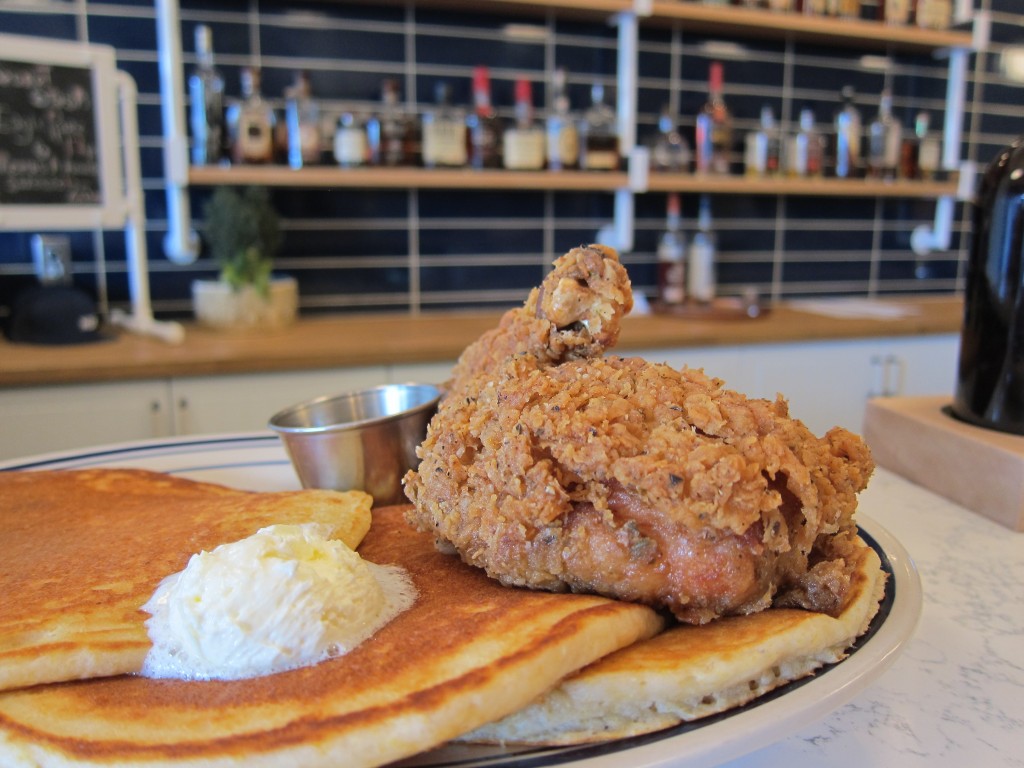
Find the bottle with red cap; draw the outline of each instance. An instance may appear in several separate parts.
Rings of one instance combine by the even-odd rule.
[[[698,173],[708,173],[725,174],[730,171],[730,155],[732,148],[732,122],[731,115],[723,97],[723,68],[721,62],[712,62],[709,71],[709,89],[708,99],[696,119],[695,145],[696,149],[696,169]]]
[[[470,163],[474,168],[500,168],[502,164],[501,158],[502,126],[492,105],[489,71],[487,67],[478,66],[474,68],[472,89],[474,102],[474,108],[467,120]]]
[[[504,132],[503,155],[505,168],[512,170],[538,170],[544,167],[546,156],[546,139],[544,130],[534,118],[534,109],[532,99],[532,87],[529,80],[520,77],[515,84],[515,124]]]

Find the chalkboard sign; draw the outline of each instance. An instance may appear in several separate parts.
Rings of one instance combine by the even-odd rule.
[[[0,34],[0,230],[70,230],[123,225],[125,221],[125,195],[123,166],[119,141],[120,121],[114,52],[110,47]]]
[[[91,69],[0,60],[0,204],[101,204],[99,153],[96,142],[96,125]]]

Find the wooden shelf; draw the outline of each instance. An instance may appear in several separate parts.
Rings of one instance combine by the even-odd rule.
[[[190,184],[200,186],[236,185],[263,185],[273,187],[340,189],[460,189],[522,191],[613,191],[628,187],[628,177],[624,172],[540,171],[516,171],[461,169],[311,167],[297,170],[284,166],[192,167],[189,176]],[[647,191],[736,195],[791,195],[800,196],[934,198],[957,194],[956,182],[933,182],[827,179],[772,179],[686,174],[650,173]]]
[[[328,166],[312,167],[297,170],[284,166],[245,166],[219,167],[192,167],[188,181],[194,185],[262,185],[280,187],[388,189],[396,188],[505,190],[612,191],[627,186],[627,176],[624,172],[538,171],[517,171],[462,169],[390,168],[344,168]]]
[[[807,16],[793,12],[775,12],[768,10],[708,5],[697,2],[656,0],[652,5],[651,20],[682,22],[688,29],[725,35],[752,37],[790,37],[807,41],[875,49],[890,47],[906,50],[926,51],[947,48],[971,48],[973,38],[970,31],[924,29],[913,26],[892,25],[874,21]]]
[[[659,192],[701,193],[731,195],[783,195],[802,196],[915,198],[932,199],[944,196],[954,196],[957,192],[957,182],[911,181],[887,181],[870,179],[800,178],[750,178],[739,176],[720,176],[685,174],[651,173],[648,180],[648,191]]]
[[[892,25],[876,21],[808,16],[795,12],[781,12],[732,6],[718,6],[690,0],[653,0],[650,15],[641,17],[641,23],[682,23],[686,29],[723,36],[788,38],[876,50],[889,48],[912,51],[924,51],[948,48],[971,48],[973,39],[971,31],[922,29],[911,25]],[[552,11],[572,16],[606,18],[635,9],[632,0],[458,0],[431,0],[422,4],[432,7],[442,7],[479,12],[541,14]]]

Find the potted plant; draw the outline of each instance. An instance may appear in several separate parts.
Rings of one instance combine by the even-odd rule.
[[[197,280],[192,283],[193,304],[197,320],[203,325],[220,329],[265,329],[285,326],[293,322],[297,314],[298,296],[297,284],[294,278],[272,275],[273,261],[281,241],[279,218],[272,205],[267,188],[254,186],[239,189],[225,186],[217,189],[204,208],[205,224],[203,235],[213,259],[221,269],[217,280]]]

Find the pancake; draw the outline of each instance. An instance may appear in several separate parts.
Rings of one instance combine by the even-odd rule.
[[[272,493],[247,492],[143,470],[125,469],[95,469],[70,471],[0,472],[0,651],[0,690],[51,682],[139,671],[150,646],[144,623],[148,615],[140,610],[163,577],[184,569],[191,554],[248,536],[273,523],[323,522],[334,526],[334,535],[355,548],[369,528],[371,497],[365,493],[312,490]]]
[[[376,766],[423,751],[525,706],[574,670],[617,649],[658,632],[663,620],[649,608],[593,596],[535,592],[504,587],[452,556],[438,552],[431,536],[411,531],[404,521],[405,506],[374,509],[372,527],[358,550],[366,561],[405,567],[419,593],[415,605],[348,654],[313,666],[249,680],[189,682],[126,676],[33,687],[0,694],[0,765],[248,766]]]
[[[740,706],[787,682],[812,674],[819,667],[842,660],[857,637],[864,633],[879,608],[886,577],[876,552],[861,541],[862,547],[844,608],[838,617],[796,609],[772,608],[756,614],[723,618],[702,626],[675,625],[652,639],[618,651],[585,668],[524,709],[463,736],[463,741],[520,745],[570,745],[645,734]]]

